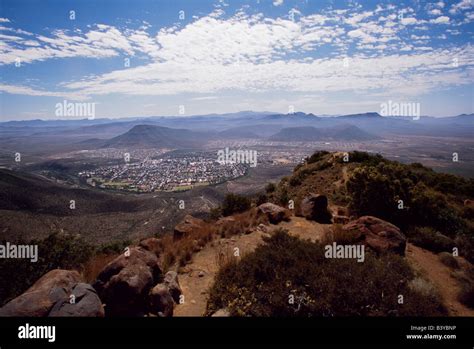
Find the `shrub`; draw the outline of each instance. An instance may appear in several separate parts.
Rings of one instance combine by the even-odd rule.
[[[231,215],[235,213],[239,213],[247,210],[251,207],[251,203],[250,199],[244,196],[239,195],[231,193],[226,195],[226,196],[222,204],[221,210],[223,215],[227,216]]]
[[[409,238],[409,241],[418,246],[426,249],[436,253],[443,252],[452,252],[453,247],[455,247],[455,242],[450,238],[440,233],[429,227],[417,227],[410,230],[407,234]]]
[[[400,315],[429,316],[447,314],[441,303],[433,294],[427,295],[409,287],[410,281],[414,279],[414,275],[408,264],[402,257],[394,255],[385,255],[379,258],[371,254],[366,254],[364,263],[359,263],[351,259],[328,259],[324,257],[324,246],[319,244],[289,236],[285,231],[279,230],[270,238],[265,239],[266,244],[260,246],[253,252],[243,257],[239,262],[227,264],[221,268],[211,289],[207,310],[208,315],[221,308],[228,308],[233,316],[303,316],[365,316]],[[398,304],[398,298],[400,294],[404,295],[404,304]]]
[[[83,240],[81,236],[61,233],[53,233],[43,240],[33,240],[27,243],[22,241],[15,242],[19,244],[38,245],[38,261],[34,263],[28,260],[14,259],[5,259],[0,264],[0,305],[21,294],[42,276],[50,270],[59,268],[64,269],[74,269],[81,270],[84,264],[93,254],[94,248]],[[3,240],[2,244],[7,243]]]
[[[457,269],[459,268],[459,264],[457,260],[451,253],[446,252],[443,252],[439,253],[439,258],[442,263],[448,267],[453,269]]]
[[[265,188],[266,193],[269,194],[274,192],[276,188],[275,184],[270,182],[270,183],[267,184]]]
[[[459,235],[455,240],[457,246],[459,250],[459,255],[463,257],[469,261],[470,262],[474,264],[474,236],[472,235]]]
[[[319,161],[325,157],[325,156],[330,153],[327,151],[318,151],[314,153],[311,156],[306,159],[306,163],[309,164],[311,164]]]
[[[258,206],[267,202],[268,202],[268,198],[266,194],[265,194],[262,193],[258,195],[256,201],[256,205]]]
[[[118,254],[124,251],[124,249],[132,244],[132,240],[125,240],[123,241],[117,241],[104,244],[100,245],[96,250],[96,253],[109,255],[110,254]]]
[[[459,295],[459,301],[465,305],[472,309],[474,309],[474,281],[471,281],[471,282],[463,284],[461,288],[461,291]]]

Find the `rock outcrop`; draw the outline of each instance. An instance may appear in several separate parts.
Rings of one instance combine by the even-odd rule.
[[[186,215],[183,220],[179,224],[175,226],[173,236],[174,240],[179,240],[193,232],[195,230],[201,229],[205,226],[205,222],[203,220],[193,217],[190,215]]]
[[[395,253],[403,256],[405,254],[406,242],[406,238],[399,228],[388,222],[373,216],[363,216],[343,226],[342,230],[347,233],[353,235],[355,240],[364,244],[377,253]]]
[[[150,290],[161,278],[161,271],[158,264],[158,259],[155,254],[140,247],[131,247],[129,252],[121,255],[109,263],[100,273],[94,285],[101,299],[106,305],[106,316],[139,316],[145,314],[147,310],[147,298]]]
[[[258,206],[257,209],[258,214],[260,214],[264,215],[268,218],[269,222],[273,224],[277,224],[285,219],[286,221],[290,219],[290,213],[284,208],[280,206],[276,205],[272,203],[265,203]]]
[[[168,287],[164,283],[160,283],[155,286],[150,292],[149,297],[150,308],[150,312],[159,316],[160,317],[169,317],[173,316],[174,305],[174,301],[170,293]]]
[[[91,285],[84,283],[77,283],[72,289],[71,293],[74,297],[56,303],[49,314],[52,317],[104,317],[104,309],[95,289]]]
[[[330,224],[331,222],[332,215],[328,208],[328,200],[326,196],[317,194],[310,194],[309,196],[305,197],[302,201],[300,205],[300,212],[302,216],[309,220],[315,221],[319,223]]]
[[[31,317],[62,316],[72,316],[77,317],[94,316],[104,316],[104,310],[101,301],[92,286],[82,283],[81,277],[77,271],[56,269],[50,271],[44,275],[37,281],[23,294],[12,300],[0,309],[0,316]]]

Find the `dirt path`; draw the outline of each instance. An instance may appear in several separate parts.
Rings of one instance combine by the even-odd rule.
[[[253,251],[259,244],[263,243],[262,237],[265,233],[257,231],[250,234],[237,236],[231,238],[219,239],[212,242],[207,245],[193,256],[192,262],[183,268],[185,271],[179,274],[179,281],[184,297],[184,303],[176,306],[174,312],[174,316],[202,316],[205,312],[210,288],[219,269],[219,255],[229,258],[237,251],[240,256],[242,256]]]
[[[438,255],[408,243],[407,248],[406,256],[409,262],[416,270],[420,270],[438,289],[451,316],[474,316],[474,310],[469,309],[457,300],[460,289],[459,283],[455,278],[451,276],[451,270],[440,261]]]
[[[184,303],[176,306],[174,312],[174,316],[202,316],[205,312],[210,288],[220,267],[218,260],[220,255],[227,259],[232,257],[237,247],[240,257],[255,250],[258,245],[264,243],[262,237],[267,234],[260,231],[256,231],[250,234],[235,236],[231,238],[218,239],[208,244],[200,251],[194,255],[191,263],[185,266],[183,271],[179,274],[179,281],[184,297]],[[329,228],[330,225],[324,225],[309,221],[300,217],[292,217],[291,222],[283,222],[277,225],[272,225],[268,228],[272,230],[279,227],[289,230],[290,235],[297,236],[303,239],[320,239]]]

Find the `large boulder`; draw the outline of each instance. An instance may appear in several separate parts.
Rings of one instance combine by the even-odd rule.
[[[205,222],[203,220],[193,217],[190,215],[186,215],[182,221],[177,225],[175,227],[173,236],[174,240],[178,240],[188,235],[194,231],[201,229],[205,226]]]
[[[211,317],[229,317],[231,316],[229,310],[227,308],[223,308],[218,310],[211,315]]]
[[[150,312],[159,316],[160,317],[169,317],[173,316],[174,302],[173,298],[170,293],[168,286],[163,283],[159,283],[150,291],[149,297],[150,307]]]
[[[317,194],[310,194],[309,196],[305,197],[302,201],[300,205],[300,211],[302,216],[309,220],[312,220],[320,223],[327,224],[331,223],[332,215],[328,208],[328,200],[326,196]]]
[[[71,294],[75,296],[72,300],[71,298],[56,303],[49,314],[52,317],[104,317],[104,309],[100,300],[95,290],[91,285],[84,283],[77,283],[72,289]]]
[[[395,253],[403,256],[405,254],[406,242],[406,238],[399,228],[388,222],[373,216],[364,216],[350,222],[342,227],[343,231],[354,236],[354,239],[365,245],[377,253]]]
[[[264,215],[268,218],[269,222],[273,224],[277,224],[282,221],[284,220],[288,220],[290,219],[290,215],[288,211],[284,208],[280,206],[276,205],[272,203],[265,203],[258,206],[257,209],[258,214],[260,214]]]
[[[128,254],[124,253],[109,263],[99,274],[94,286],[98,292],[101,299],[106,305],[106,316],[139,316],[145,314],[147,305],[146,299],[151,287],[159,281],[161,277],[161,271],[158,265],[158,259],[155,254],[140,247],[134,247],[130,249]]]
[[[178,304],[182,293],[181,287],[180,287],[178,279],[178,274],[174,271],[168,271],[165,275],[163,280],[163,284],[167,286],[170,293],[174,301]]]
[[[104,312],[102,304],[94,289],[89,285],[81,282],[81,277],[77,271],[55,269],[45,274],[37,281],[23,294],[12,300],[0,309],[0,316],[29,317],[64,316],[103,316]],[[75,296],[75,304],[71,304],[71,295]]]

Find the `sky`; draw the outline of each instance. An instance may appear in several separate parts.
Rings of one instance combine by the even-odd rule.
[[[78,115],[58,117],[57,103],[94,103],[95,117],[183,116],[251,110],[287,113],[292,110],[323,115],[337,115],[380,110],[382,103],[419,103],[422,115],[449,116],[474,112],[474,11],[473,0],[409,1],[263,0],[233,1],[138,0],[134,1],[0,0],[0,121],[37,119],[82,118]]]

